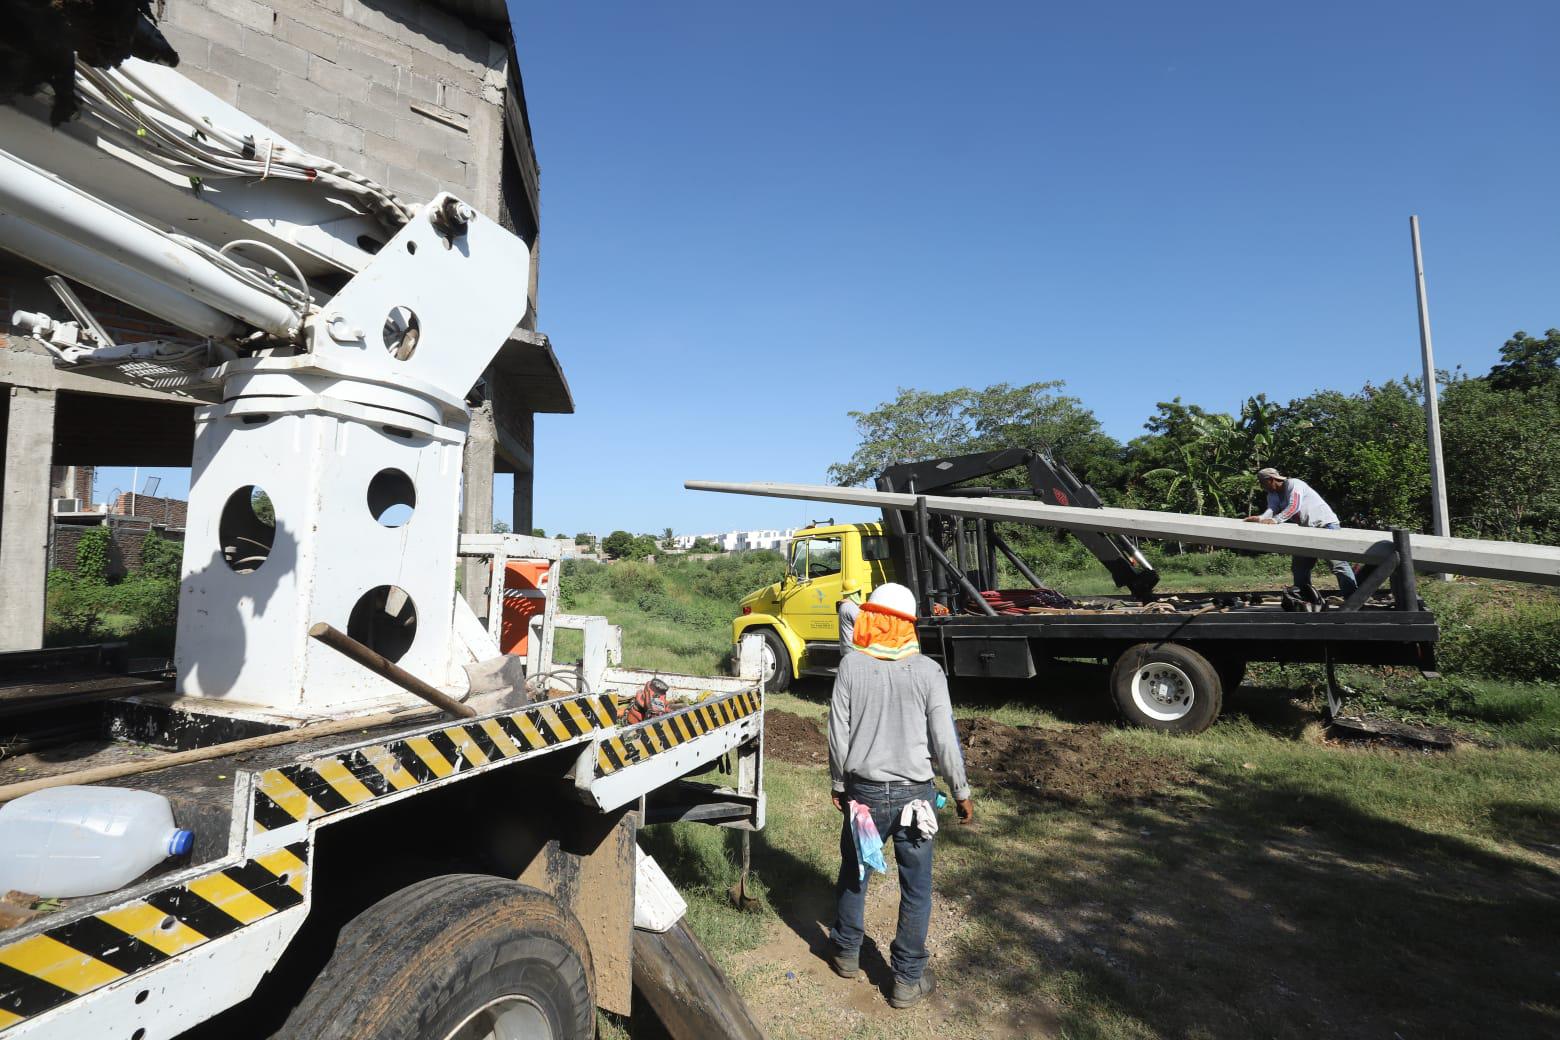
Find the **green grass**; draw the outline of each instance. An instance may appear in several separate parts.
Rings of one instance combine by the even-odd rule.
[[[958,997],[933,1019],[889,1012],[865,1016],[843,1007],[821,961],[807,953],[774,954],[777,935],[816,934],[827,919],[837,855],[837,818],[828,807],[824,769],[768,760],[768,827],[752,841],[759,914],[731,909],[725,891],[738,878],[736,834],[697,826],[651,828],[643,840],[690,900],[690,923],[749,999],[772,1037],[1051,1036],[1121,1040],[1149,1038],[1474,1035],[1511,1038],[1560,1033],[1560,766],[1560,689],[1552,682],[1523,682],[1482,674],[1514,643],[1547,645],[1542,621],[1560,600],[1552,593],[1486,583],[1424,583],[1426,598],[1454,625],[1440,680],[1426,681],[1410,670],[1340,668],[1354,711],[1451,727],[1468,739],[1450,753],[1431,753],[1328,743],[1319,724],[1324,678],[1318,666],[1255,665],[1214,729],[1190,739],[1109,728],[1098,730],[1102,760],[1169,759],[1191,771],[1195,782],[1144,802],[1062,804],[977,788],[979,826],[940,834],[936,881],[947,915],[936,919],[945,941],[937,966],[945,993]],[[601,612],[624,626],[627,661],[696,672],[721,663],[735,600],[711,601],[684,575],[665,578],[686,618],[721,618],[705,627],[656,616],[603,584],[577,597],[569,609]],[[1112,723],[1099,666],[1063,665],[1027,683],[955,683],[956,714],[1057,730]],[[1166,590],[1277,586],[1287,582],[1287,560],[1258,573],[1165,575]],[[823,721],[830,684],[814,680],[768,698],[766,706]],[[1052,580],[1072,595],[1108,592],[1099,574],[1059,572]],[[627,1036],[639,1029],[612,1019],[602,1035]]]
[[[1446,678],[1426,682],[1407,669],[1341,669],[1341,677],[1359,696],[1349,707],[1390,718],[1452,727],[1477,740],[1540,750],[1560,749],[1560,590],[1483,581],[1425,581],[1419,586],[1443,627],[1437,655]],[[570,565],[563,580],[564,607],[572,612],[602,614],[623,627],[626,662],[640,667],[696,674],[724,673],[729,665],[731,622],[742,594],[761,583],[780,564],[775,554],[744,554],[708,563],[681,561],[665,564]],[[1163,558],[1161,591],[1279,588],[1288,580],[1288,560],[1281,557],[1242,557],[1228,552]],[[1042,692],[1055,682],[1050,673],[1033,683],[956,684],[956,710],[1011,724],[1054,724],[1079,717],[1057,712]],[[1299,695],[1316,705],[1324,687],[1320,667],[1254,665],[1247,684]],[[1078,597],[1111,592],[1108,576],[1095,564],[1083,569],[1044,574],[1054,586]],[[578,634],[562,633],[558,645],[558,658],[568,660],[580,653]],[[1062,683],[1103,682],[1103,673],[1084,670],[1082,677],[1062,669]],[[814,688],[812,706],[797,713],[822,713],[827,703]],[[1095,721],[1109,721],[1102,707]]]
[[[1215,592],[1260,589],[1279,589],[1289,584],[1291,578],[1288,558],[1275,556],[1246,557],[1223,550],[1212,553],[1189,553],[1177,556],[1156,555],[1154,559],[1160,575],[1157,592]],[[1039,569],[1038,575],[1047,585],[1075,598],[1082,597],[1121,594],[1106,571],[1091,560],[1065,560],[1055,567]],[[1331,578],[1317,570],[1318,588],[1330,588]],[[1025,582],[1010,575],[1011,584],[1022,586]]]
[[[652,614],[624,603],[607,592],[591,591],[568,599],[566,608],[570,613],[603,615],[622,627],[626,663],[638,668],[695,674],[719,674],[725,671],[731,644],[729,621],[723,626],[695,627]],[[573,660],[581,653],[580,633],[559,632],[554,656],[559,660]]]
[[[1118,730],[1105,736],[1103,752],[1113,757],[1170,756],[1193,767],[1196,783],[1143,805],[1094,801],[1070,807],[977,789],[978,827],[948,826],[938,837],[937,888],[953,913],[935,919],[949,940],[937,966],[945,990],[989,1014],[950,1012],[936,1036],[1041,1035],[1114,1038],[1476,1035],[1518,1038],[1554,1032],[1560,1022],[1553,981],[1560,918],[1560,849],[1551,844],[1560,823],[1560,770],[1553,755],[1522,750],[1469,748],[1441,755],[1318,746],[1248,719],[1237,719],[1193,740]],[[768,765],[769,826],[753,840],[760,914],[732,910],[724,890],[737,879],[735,834],[693,826],[652,828],[644,842],[689,897],[691,925],[780,1037],[921,1035],[892,1013],[843,1026],[825,991],[813,1007],[792,1002],[786,972],[825,978],[819,961],[754,962],[753,954],[777,928],[815,933],[829,913],[839,817],[827,806],[825,771],[771,760]],[[811,708],[813,702],[775,699],[770,704]]]

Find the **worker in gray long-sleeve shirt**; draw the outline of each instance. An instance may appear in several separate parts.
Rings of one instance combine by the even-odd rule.
[[[842,597],[837,607],[840,642],[840,655],[842,659],[854,651],[854,629],[855,619],[859,615],[861,603],[861,584],[858,580],[847,578],[842,583]]]
[[[831,934],[834,948],[830,966],[844,978],[858,978],[867,873],[859,864],[849,804],[866,805],[884,845],[893,844],[901,889],[898,927],[890,950],[895,980],[890,1004],[907,1008],[934,990],[936,981],[926,966],[932,890],[933,834],[916,823],[917,802],[924,802],[925,819],[934,822],[934,761],[952,789],[961,824],[973,819],[973,807],[953,719],[946,679],[938,664],[920,655],[915,626],[915,596],[901,584],[878,585],[856,618],[854,629],[855,652],[842,657],[833,690],[828,723],[829,760],[835,809],[846,813],[841,836],[841,866],[837,883],[837,915]]]
[[[1295,523],[1302,526],[1335,530],[1340,527],[1337,515],[1321,496],[1306,482],[1297,478],[1283,476],[1276,468],[1266,467],[1258,471],[1257,477],[1267,496],[1267,507],[1263,513],[1246,517],[1245,521],[1267,524]],[[1316,561],[1313,557],[1295,556],[1292,561],[1292,578],[1295,586],[1306,591],[1313,591],[1311,573]],[[1346,561],[1328,560],[1328,565],[1336,577],[1341,593],[1347,597],[1357,589],[1357,580],[1350,565]]]

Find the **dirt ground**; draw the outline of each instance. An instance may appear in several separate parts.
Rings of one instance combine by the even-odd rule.
[[[881,1027],[898,1037],[969,1036],[969,1022],[979,1019],[984,1040],[1006,1040],[1051,1034],[1055,1022],[1010,1014],[1007,1009],[977,1005],[947,977],[932,996],[912,1009],[896,1012],[886,1002],[892,983],[888,945],[896,929],[899,890],[892,861],[888,875],[874,878],[868,889],[865,917],[867,936],[861,955],[863,974],[854,981],[836,977],[825,962],[833,913],[831,892],[821,889],[790,909],[788,923],[777,922],[763,944],[738,956],[732,974],[748,983],[748,1005],[774,1036],[811,1036],[817,1024],[819,1007],[831,1007],[830,1028],[835,1036],[878,1035]],[[932,918],[927,944],[935,970],[959,957],[957,939],[967,920],[967,895],[934,891]]]
[[[1193,781],[1193,774],[1175,759],[1140,754],[1129,757],[1114,754],[1102,739],[1106,727],[1086,726],[1063,730],[1011,726],[979,718],[956,723],[969,777],[977,785],[998,788],[1036,798],[1072,804],[1096,797],[1117,802],[1138,800]],[[765,754],[801,765],[821,765],[827,762],[826,740],[817,722],[785,711],[771,710],[765,714]]]
[[[1501,821],[1549,819],[1541,787],[1500,781],[1507,769],[1538,777],[1531,754],[1466,746],[1441,752],[1384,741],[1328,740],[1312,709],[1290,715],[1251,692],[1235,706],[1250,723],[1218,730],[1178,757],[1094,721],[1016,727],[980,718],[957,724],[970,776],[978,790],[976,827],[951,826],[939,858],[929,942],[940,990],[923,1004],[900,1013],[886,1004],[898,893],[894,865],[869,888],[863,983],[837,979],[826,966],[836,841],[799,796],[820,799],[827,745],[818,721],[772,708],[766,715],[766,752],[777,761],[800,765],[776,788],[786,794],[754,846],[754,864],[776,917],[759,943],[734,955],[727,968],[767,1031],[779,1040],[1092,1036],[1120,1040],[1154,1037],[1389,1037],[1557,1035],[1553,957],[1560,856],[1543,829]],[[1488,802],[1488,828],[1458,805]]]
[[[1085,726],[1066,730],[1014,727],[980,718],[958,722],[957,727],[972,782],[1042,799],[1071,803],[1097,798],[1118,802],[1139,800],[1192,781],[1193,773],[1171,758],[1140,754],[1129,757],[1115,753],[1104,740],[1105,726]]]
[[[764,734],[764,750],[766,755],[785,761],[803,765],[823,765],[827,763],[827,742],[819,724],[814,720],[781,710],[770,709],[765,711]]]

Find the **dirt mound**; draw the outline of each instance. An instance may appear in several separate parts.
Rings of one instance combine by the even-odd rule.
[[[1164,756],[1125,753],[1105,743],[1106,726],[1087,726],[1066,730],[1014,727],[979,718],[956,722],[971,782],[1044,799],[1074,803],[1097,797],[1118,802],[1144,798],[1192,780],[1195,775],[1180,762]],[[781,760],[804,765],[827,765],[827,742],[819,721],[771,708],[765,715],[765,753]]]
[[[785,761],[805,765],[827,765],[827,744],[824,734],[817,721],[784,711],[771,709],[765,712],[764,750],[766,755]]]
[[[966,769],[973,783],[1057,801],[1078,802],[1097,797],[1116,802],[1145,798],[1191,780],[1193,775],[1183,764],[1164,756],[1131,754],[1113,748],[1103,740],[1105,726],[1090,726],[1061,730],[1009,726],[979,718],[957,722],[960,741],[965,749]]]

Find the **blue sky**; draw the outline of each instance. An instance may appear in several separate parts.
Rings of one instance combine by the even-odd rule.
[[[1350,390],[1419,368],[1407,218],[1421,215],[1438,364],[1484,372],[1510,332],[1560,326],[1560,194],[1554,190],[1560,108],[1545,47],[1560,37],[1560,9],[1551,4],[1180,4],[515,4],[515,30],[542,172],[541,327],[551,335],[575,392],[577,414],[537,418],[536,519],[550,531],[791,526],[827,507],[682,492],[686,477],[815,481],[856,446],[849,409],[869,409],[906,385],[926,389],[1062,378],[1118,439],[1134,437],[1157,401],[1176,396],[1226,410],[1258,390],[1283,401],[1325,386]]]

